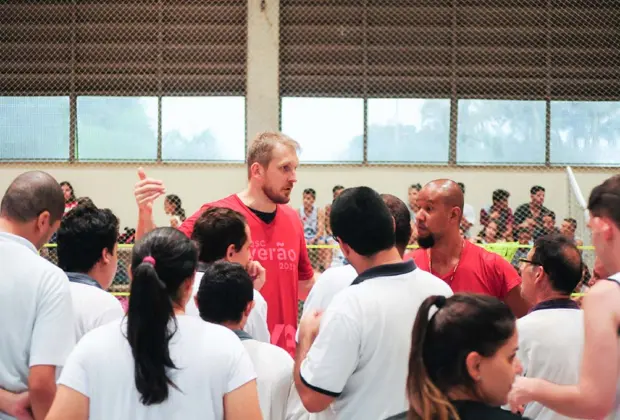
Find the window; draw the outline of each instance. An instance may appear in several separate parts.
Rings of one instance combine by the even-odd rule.
[[[68,160],[69,156],[70,122],[70,106],[68,97],[0,97],[0,160]]]
[[[620,102],[575,102],[553,101],[551,105],[551,162],[559,164],[600,165],[610,165],[617,166],[620,161]]]
[[[368,128],[368,161],[373,162],[408,163],[448,163],[450,123],[450,99],[369,99],[367,112]]]
[[[486,165],[501,164],[543,164],[545,160],[546,103],[541,101],[481,100],[459,100],[458,115],[457,163]]]
[[[245,97],[167,97],[162,99],[162,159],[170,161],[244,161],[245,155]]]
[[[80,160],[155,160],[157,156],[158,116],[158,99],[153,97],[77,97],[77,150],[76,157]]]
[[[364,100],[360,98],[321,98],[299,97],[282,97],[281,118],[282,132],[299,142],[301,146],[300,160],[304,163],[322,163],[363,162],[364,110]]]

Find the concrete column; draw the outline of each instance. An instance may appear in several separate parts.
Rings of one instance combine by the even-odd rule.
[[[279,0],[248,0],[248,18],[246,102],[247,145],[259,131],[278,131],[279,125]]]

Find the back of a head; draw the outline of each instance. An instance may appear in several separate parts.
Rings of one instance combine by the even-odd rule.
[[[63,218],[57,236],[58,266],[66,272],[88,273],[102,257],[102,253],[105,248],[112,254],[119,234],[119,220],[110,209],[98,209],[94,206],[84,205],[78,205]]]
[[[197,266],[197,249],[190,239],[176,229],[168,227],[154,229],[136,243],[133,249],[131,266],[132,276],[127,322],[127,338],[132,350],[135,363],[134,375],[137,389],[141,396],[141,402],[146,405],[158,404],[166,400],[169,393],[168,386],[174,386],[166,370],[176,368],[170,357],[169,342],[176,330],[170,327],[170,320],[175,320],[173,306],[173,301],[179,303],[181,286],[185,281],[192,278]]]
[[[580,281],[583,273],[582,256],[575,244],[574,241],[560,234],[552,234],[539,237],[534,244],[534,251],[532,257],[532,262],[541,265],[544,271],[548,276],[551,285],[554,290],[563,294],[570,295]]]
[[[251,167],[254,163],[258,163],[262,166],[266,168],[272,160],[273,152],[276,147],[280,145],[290,148],[297,152],[301,149],[299,143],[284,134],[277,132],[262,132],[257,135],[248,146],[247,158],[246,160],[247,164],[248,180],[251,176]]]
[[[232,244],[238,252],[247,241],[246,226],[246,220],[244,216],[238,212],[227,208],[212,207],[206,210],[197,220],[194,226],[191,238],[198,244],[199,252],[199,261],[206,263],[210,263],[216,261],[225,257],[227,249]]]
[[[61,187],[55,179],[50,175],[41,171],[31,171],[19,175],[9,186],[4,195],[0,204],[0,217],[13,222],[22,223],[30,222],[46,211],[50,213],[50,225],[61,219],[64,213],[65,205],[64,195]]]
[[[492,201],[495,202],[503,201],[504,199],[508,199],[510,196],[509,192],[503,189],[498,189],[493,191],[492,196]]]
[[[620,229],[620,175],[616,175],[609,178],[592,190],[588,202],[588,209],[593,217],[606,217],[612,220],[618,229]]]
[[[458,294],[447,298],[440,296],[431,296],[424,300],[418,311],[413,330],[407,387],[411,411],[415,411],[424,419],[440,419],[457,418],[455,410],[446,394],[451,390],[457,389],[465,390],[473,395],[477,395],[474,379],[469,374],[466,364],[466,358],[473,351],[484,357],[491,357],[513,336],[516,326],[516,319],[509,307],[494,297],[472,294]],[[436,313],[430,316],[430,311],[435,305],[438,309]]]
[[[352,248],[355,253],[367,257],[371,256],[381,251],[392,248],[395,244],[394,221],[387,206],[379,194],[369,187],[357,187],[344,190],[332,205],[330,216],[330,223],[333,235]]]
[[[381,196],[388,208],[395,222],[395,243],[398,248],[400,253],[403,254],[409,242],[412,233],[411,220],[411,214],[406,204],[399,198],[391,194],[382,194]]]
[[[253,283],[248,273],[240,264],[223,261],[218,261],[208,266],[202,278],[197,295],[197,304],[201,318],[206,321],[218,324],[231,323],[239,323],[248,304],[253,301]]]

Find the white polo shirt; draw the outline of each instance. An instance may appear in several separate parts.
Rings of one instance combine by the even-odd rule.
[[[66,273],[70,281],[70,285],[75,317],[75,327],[76,341],[78,341],[88,332],[93,329],[106,324],[112,321],[122,318],[125,314],[120,302],[111,294],[102,289],[95,280],[82,273]]]
[[[20,392],[28,390],[28,379],[30,367],[37,365],[49,365],[62,367],[75,344],[74,329],[74,318],[69,283],[63,271],[39,255],[34,245],[24,238],[0,231],[0,321],[2,325],[0,344],[0,388],[12,392]],[[0,412],[0,419],[4,420],[13,418]]]
[[[416,267],[414,261],[410,260],[406,262],[375,267],[360,274],[350,286],[336,295],[324,313],[318,335],[301,365],[301,379],[305,385],[316,391],[336,398],[330,410],[337,419],[378,420],[400,413],[407,409],[406,382],[413,324],[419,307],[424,299],[432,295],[452,296],[452,291],[444,281]]]
[[[256,340],[267,343],[271,343],[270,335],[267,323],[267,303],[263,296],[255,289],[253,291],[253,298],[255,305],[248,317],[244,330],[245,331]],[[195,297],[198,292],[204,272],[196,272],[193,287],[192,297],[188,302],[185,309],[187,315],[200,316],[197,306],[195,302]]]
[[[274,345],[255,340],[244,331],[235,331],[248,353],[257,375],[257,385],[261,409],[264,420],[278,420],[309,419],[310,415],[304,408],[294,384],[293,373],[294,361],[288,352]]]
[[[546,301],[535,306],[530,313],[517,321],[517,326],[519,338],[519,348],[517,355],[523,366],[523,375],[527,377],[541,378],[553,383],[564,385],[578,384],[584,344],[584,323],[583,312],[573,300],[567,298]],[[535,420],[558,420],[569,419],[535,402],[526,405],[523,416]]]
[[[303,309],[302,316],[314,310],[325,310],[336,294],[350,286],[358,275],[355,269],[349,263],[347,265],[329,268],[322,273],[312,288],[304,304]]]
[[[58,382],[84,395],[89,398],[89,420],[159,420],[182,419],[223,419],[223,399],[225,395],[256,378],[252,363],[245,349],[235,334],[227,328],[203,321],[195,316],[177,316],[178,329],[169,342],[170,356],[177,369],[169,369],[169,377],[179,389],[169,387],[169,398],[161,404],[146,406],[140,403],[140,395],[135,386],[134,369],[135,364],[129,344],[126,338],[126,319],[109,323],[87,333],[77,345],[67,361]]]

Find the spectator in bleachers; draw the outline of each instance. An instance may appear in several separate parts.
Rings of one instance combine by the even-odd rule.
[[[119,233],[119,220],[109,209],[99,209],[86,205],[79,205],[64,217],[58,231],[58,266],[65,271],[69,279],[75,318],[75,335],[78,342],[88,331],[124,316],[124,311],[119,300],[107,292],[117,272],[118,252],[117,238]]]
[[[461,231],[463,236],[467,239],[471,238],[471,234],[470,230],[472,226],[476,224],[476,217],[474,208],[471,204],[464,203],[463,208],[463,216],[461,222]],[[464,195],[465,195],[465,187],[464,183],[460,182],[458,184]]]
[[[261,416],[257,393],[254,368],[251,361],[239,339],[227,328],[205,322],[199,318],[184,315],[184,307],[190,298],[198,259],[198,250],[189,238],[176,229],[166,227],[153,230],[133,247],[131,270],[132,274],[131,295],[127,317],[91,331],[82,338],[69,357],[60,377],[58,391],[47,420],[126,419],[143,419],[156,420],[208,418],[212,419],[259,420]]]
[[[250,247],[252,242],[251,231],[243,215],[231,209],[214,207],[206,210],[195,223],[191,238],[197,245],[199,250],[199,262],[194,283],[192,296],[196,296],[200,286],[200,280],[208,266],[220,260],[239,263],[249,272],[253,280],[254,288],[253,300],[255,305],[244,327],[246,332],[259,341],[270,343],[270,335],[267,324],[268,306],[260,291],[265,282],[266,276],[265,270],[258,261],[252,261]],[[199,312],[193,297],[188,303],[185,309],[187,314],[198,316]]]
[[[423,302],[418,312],[412,334],[407,384],[408,411],[392,417],[388,420],[424,419],[443,420],[455,419],[466,420],[516,420],[522,417],[503,410],[499,407],[506,403],[509,390],[515,377],[522,369],[516,354],[518,343],[514,314],[505,305],[493,297],[465,294],[458,294],[447,299],[443,296],[431,296]],[[438,310],[431,314],[435,306]]]
[[[551,211],[543,216],[543,224],[542,235],[556,234],[561,232],[556,226],[556,217],[555,212]]]
[[[303,308],[303,314],[309,313],[315,310],[325,310],[333,298],[337,293],[351,285],[358,275],[353,266],[349,264],[341,267],[331,267],[321,274],[305,302]],[[410,213],[408,207],[402,200],[395,196],[390,194],[382,194],[381,196],[388,208],[395,222],[395,245],[402,258],[405,253],[411,233]]]
[[[303,226],[305,240],[307,245],[317,245],[322,243],[325,235],[324,230],[324,211],[315,205],[316,197],[316,192],[313,188],[308,188],[303,191],[303,204],[298,210],[298,214]],[[313,248],[308,250],[309,257],[313,267],[316,270],[320,268],[321,262],[319,256],[319,249]]]
[[[394,219],[380,195],[368,187],[346,189],[333,204],[331,216],[331,227],[345,255],[359,275],[351,285],[337,294],[324,312],[314,311],[308,313],[300,320],[299,341],[295,361],[295,383],[305,408],[311,412],[321,412],[330,407],[330,413],[339,419],[381,419],[401,411],[406,407],[405,387],[407,359],[410,347],[410,335],[417,308],[426,297],[437,294],[448,296],[452,294],[450,288],[440,280],[426,272],[417,269],[413,261],[404,262],[395,245]]]
[[[62,181],[60,184],[63,194],[65,202],[65,207],[64,214],[68,213],[71,210],[78,205],[78,203],[72,185],[67,181]]]
[[[348,264],[342,252],[339,248],[333,248],[331,249],[322,249],[320,254],[322,255],[321,260],[325,269],[332,267],[338,267]],[[331,208],[333,204],[328,204],[324,210],[325,244],[333,246],[337,245],[337,241],[334,239],[331,228],[330,220]],[[332,203],[336,200],[339,195],[346,189],[341,185],[337,185],[332,188],[333,196]]]
[[[26,414],[26,407],[30,405],[35,419],[45,418],[56,392],[56,369],[63,366],[75,342],[71,294],[67,277],[61,269],[38,255],[37,251],[47,242],[59,226],[65,210],[65,199],[59,183],[47,173],[35,171],[21,174],[10,184],[0,202],[0,268],[2,283],[0,291],[0,319],[2,323],[2,336],[0,343],[0,419],[12,419]]]
[[[419,249],[415,250],[407,256],[413,258],[419,268],[428,271],[444,280],[455,292],[469,292],[490,295],[504,301],[513,311],[517,317],[525,315],[528,310],[528,306],[521,296],[520,289],[521,279],[512,265],[502,257],[470,242],[462,237],[459,230],[464,198],[461,190],[455,182],[445,179],[438,179],[425,185],[418,196],[419,209],[417,220]]]
[[[582,261],[580,252],[571,240],[559,234],[544,235],[536,241],[526,258],[521,259],[523,284],[521,293],[532,306],[531,312],[516,322],[519,335],[519,349],[517,353],[527,377],[544,379],[557,384],[574,384],[578,382],[584,338],[583,321],[583,313],[576,302],[571,299],[571,294],[582,278]],[[549,420],[567,419],[538,403],[533,402],[525,407],[524,416],[532,419]]]
[[[510,193],[503,189],[498,189],[492,192],[492,204],[480,210],[480,222],[483,227],[488,224],[489,220],[493,219],[500,222],[501,230],[505,232],[507,236],[512,236],[514,218],[512,210],[509,206],[509,201]]]
[[[544,206],[545,194],[545,188],[538,185],[536,185],[530,188],[530,202],[520,205],[515,212],[515,224],[520,227],[528,227],[533,229],[533,236],[535,240],[542,235],[544,231],[543,219],[544,215],[549,214],[550,210]]]
[[[416,214],[419,208],[417,204],[417,197],[422,187],[419,183],[411,185],[408,189],[408,208],[410,215],[412,230],[409,242],[409,244],[414,244],[417,239],[417,232],[415,224],[415,220]]]
[[[220,261],[212,264],[207,268],[200,282],[200,287],[196,296],[196,302],[202,319],[231,329],[239,338],[250,356],[257,375],[257,387],[261,409],[264,420],[282,420],[296,418],[304,414],[308,416],[301,403],[293,382],[293,359],[286,351],[274,345],[256,340],[243,329],[254,308],[253,282],[245,269],[239,264]]]
[[[483,244],[492,244],[504,241],[501,234],[499,230],[500,223],[492,218],[487,224],[481,231],[479,236],[476,241],[476,243]]]
[[[518,244],[524,246],[529,246],[533,245],[532,237],[531,233],[531,229],[522,227],[516,229],[517,240]],[[513,266],[520,273],[520,265],[521,267],[520,259],[525,258],[531,249],[524,247],[516,250],[511,262]]]
[[[186,218],[185,210],[183,209],[181,200],[179,196],[172,194],[170,194],[165,197],[164,204],[164,209],[165,213],[170,219],[170,226],[175,228],[179,227]]]
[[[573,218],[565,218],[562,223],[560,229],[560,233],[567,237],[575,242],[577,246],[583,246],[583,241],[576,236],[577,224],[577,220]]]

